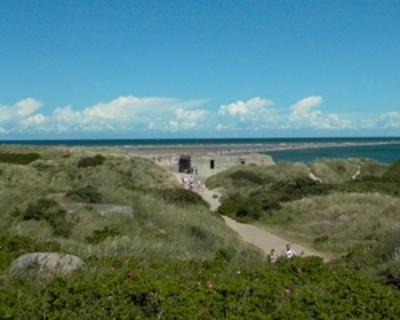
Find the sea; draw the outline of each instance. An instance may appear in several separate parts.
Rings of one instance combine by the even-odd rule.
[[[164,146],[167,147],[174,147],[197,146],[201,147],[214,146],[220,146],[224,149],[237,148],[241,145],[252,146],[256,148],[260,146],[269,145],[271,148],[263,153],[271,155],[275,162],[299,162],[310,163],[318,159],[335,159],[366,158],[373,159],[379,162],[390,164],[400,159],[400,137],[390,137],[346,138],[341,137],[339,138],[247,138],[191,139],[85,139],[81,140],[77,139],[71,140],[10,140],[0,141],[0,145],[8,145],[13,144],[26,145],[49,146],[88,147],[135,147],[148,148]]]

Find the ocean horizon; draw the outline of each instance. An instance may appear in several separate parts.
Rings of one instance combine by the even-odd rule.
[[[0,145],[23,145],[46,146],[87,147],[141,147],[145,148],[160,147],[164,146],[169,147],[175,146],[184,148],[186,146],[219,146],[222,148],[233,148],[242,145],[252,146],[269,145],[271,150],[259,152],[271,155],[275,162],[301,162],[310,163],[318,159],[333,159],[366,158],[389,164],[400,159],[400,137],[369,137],[365,138],[355,137],[340,137],[338,138],[219,138],[215,139],[209,138],[187,139],[57,139],[35,140],[0,140]]]

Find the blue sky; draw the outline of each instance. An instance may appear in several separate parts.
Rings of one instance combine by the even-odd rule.
[[[395,136],[399,136],[400,122],[400,0],[311,1],[287,0],[274,1],[202,0],[161,1],[145,0],[79,0],[74,1],[2,0],[0,4],[0,139],[84,138],[278,137]]]

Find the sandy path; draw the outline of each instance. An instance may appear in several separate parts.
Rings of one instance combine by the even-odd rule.
[[[267,254],[269,254],[271,249],[275,249],[280,255],[289,241],[275,235],[258,227],[252,225],[240,223],[226,216],[222,216],[228,226],[239,234],[244,241],[252,243],[263,250]],[[205,188],[198,193],[210,204],[212,211],[216,211],[219,205],[219,194],[216,192]],[[311,255],[318,255],[318,254],[298,244],[292,244],[292,247],[298,255],[302,255],[306,256]],[[174,173],[180,182],[181,175]]]

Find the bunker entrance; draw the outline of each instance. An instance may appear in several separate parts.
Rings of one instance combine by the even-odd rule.
[[[179,159],[179,172],[185,173],[189,173],[191,169],[191,157],[188,155],[182,155]]]
[[[214,169],[215,167],[215,160],[210,160],[210,169]]]

